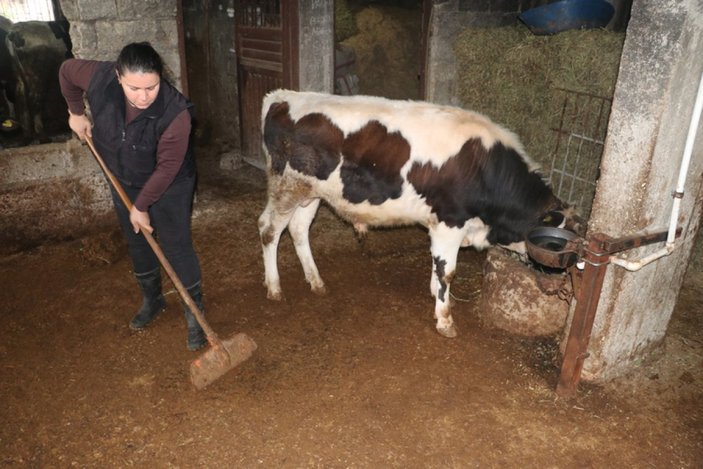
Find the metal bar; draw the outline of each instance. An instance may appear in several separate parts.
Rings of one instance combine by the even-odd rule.
[[[611,254],[630,249],[646,245],[664,241],[667,239],[668,231],[639,235],[635,235],[614,239],[610,239],[604,243],[603,248],[607,253]],[[681,232],[681,228],[678,228],[676,232],[676,236],[679,236]]]
[[[566,143],[566,149],[562,163],[562,167],[561,168],[562,174],[566,174],[567,167],[567,163],[569,159],[570,148],[571,144],[571,136],[568,136]],[[562,188],[564,180],[564,177],[560,178],[559,184],[557,189],[557,193],[559,197],[563,197],[562,192]]]
[[[562,136],[560,132],[557,136],[557,140],[553,155],[550,176],[550,182],[553,186],[555,185],[552,177],[556,163],[556,159],[559,154],[560,145]],[[564,120],[568,98],[568,94],[565,93],[561,111],[560,118],[559,129],[561,130],[564,124]]]
[[[609,260],[609,253],[603,249],[603,246],[610,238],[601,233],[596,233],[590,239],[585,254],[585,266],[577,295],[577,302],[570,328],[556,391],[560,397],[572,397],[576,392],[584,362],[588,355],[587,351],[592,331],[595,315],[600,297],[604,278]]]
[[[564,88],[560,87],[554,87],[553,89],[576,95],[588,96],[608,101],[612,101],[611,99],[600,95],[598,95],[591,93],[569,89]]]
[[[604,141],[588,137],[588,136],[570,131],[561,129],[551,128],[551,130],[560,134],[569,136],[577,138],[588,142],[595,143],[600,145],[604,145]]]

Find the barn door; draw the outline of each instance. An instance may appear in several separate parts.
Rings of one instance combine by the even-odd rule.
[[[238,71],[242,144],[242,152],[244,160],[260,168],[266,167],[261,147],[261,108],[262,100],[266,93],[277,88],[298,89],[298,0],[238,0],[235,8],[236,28],[236,46],[238,61]]]

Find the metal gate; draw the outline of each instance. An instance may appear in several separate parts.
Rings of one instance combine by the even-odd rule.
[[[261,108],[262,100],[266,93],[277,88],[298,89],[298,0],[238,0],[235,8],[236,26],[236,46],[238,61],[238,71],[242,144],[242,155],[244,160],[253,165],[262,168],[266,166],[261,146]]]

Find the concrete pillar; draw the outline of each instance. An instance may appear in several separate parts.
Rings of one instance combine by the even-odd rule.
[[[451,1],[446,3],[433,5],[429,22],[428,31],[427,55],[425,75],[426,88],[424,94],[427,101],[439,104],[458,105],[456,75],[456,60],[453,50],[449,45],[453,44],[452,38],[456,36],[463,26],[456,14],[458,1]]]
[[[687,132],[700,77],[703,70],[703,11],[698,0],[641,0],[633,3],[613,104],[598,184],[589,227],[589,233],[601,232],[614,237],[667,230],[672,206],[672,191],[676,185]],[[673,254],[634,272],[610,265],[607,272],[596,316],[587,359],[584,365],[583,378],[602,382],[625,372],[662,343],[683,279],[700,221],[703,201],[703,129],[699,129],[693,153],[679,219],[683,233]],[[658,244],[626,252],[629,259],[638,259],[662,247]]]
[[[334,0],[310,0],[299,2],[299,88],[303,91],[315,91],[332,93],[334,89]]]

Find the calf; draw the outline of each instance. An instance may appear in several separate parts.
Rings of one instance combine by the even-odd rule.
[[[267,160],[268,182],[268,203],[258,222],[262,245],[268,298],[278,300],[282,298],[277,262],[277,248],[282,230],[288,228],[307,280],[313,292],[324,293],[325,287],[313,258],[309,242],[309,228],[322,199],[362,234],[370,226],[392,226],[420,224],[428,228],[431,244],[432,267],[430,290],[435,299],[434,313],[438,332],[447,337],[455,337],[457,333],[450,311],[449,288],[454,276],[459,247],[471,245],[478,249],[498,244],[524,252],[525,235],[546,215],[565,209],[543,180],[515,135],[482,115],[457,108],[421,102],[399,101],[363,96],[336,96],[318,93],[277,90],[264,97],[262,111],[263,147]]]

